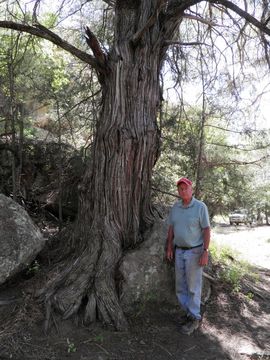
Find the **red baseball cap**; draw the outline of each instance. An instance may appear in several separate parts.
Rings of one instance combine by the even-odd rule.
[[[192,181],[187,178],[183,177],[181,178],[177,181],[176,185],[179,186],[180,183],[185,183],[185,184],[190,186],[191,184],[192,186]]]

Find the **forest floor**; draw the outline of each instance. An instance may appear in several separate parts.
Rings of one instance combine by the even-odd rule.
[[[0,359],[29,360],[163,360],[171,359],[184,360],[221,360],[225,359],[242,360],[270,359],[270,260],[270,238],[270,227],[248,228],[244,226],[232,227],[226,225],[215,227],[213,233],[214,241],[237,247],[238,252],[253,263],[257,281],[245,278],[241,292],[232,293],[230,286],[220,282],[212,284],[212,293],[209,301],[203,308],[203,320],[199,329],[191,336],[183,335],[179,332],[178,320],[180,315],[179,308],[166,304],[147,303],[136,306],[129,316],[130,329],[126,332],[117,332],[112,329],[106,329],[99,323],[88,327],[68,321],[59,322],[56,317],[47,336],[43,331],[44,315],[44,310],[33,298],[33,292],[39,285],[41,279],[37,276],[20,278],[11,282],[0,288],[0,298],[15,296],[15,301],[0,305]]]

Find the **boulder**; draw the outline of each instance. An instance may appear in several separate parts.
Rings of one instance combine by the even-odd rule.
[[[134,303],[147,300],[160,301],[164,301],[176,303],[174,291],[174,269],[173,264],[169,264],[165,259],[165,248],[167,233],[167,228],[165,220],[159,220],[145,236],[145,240],[140,247],[127,253],[124,258],[120,268],[123,278],[121,296],[121,303],[125,311],[130,311]]]
[[[7,279],[16,274],[28,266],[45,245],[45,240],[38,228],[33,222],[23,207],[18,204],[10,198],[9,198],[0,193],[0,227],[1,231],[0,242],[1,253],[0,254],[0,284],[4,283]]]
[[[124,257],[120,269],[123,278],[120,298],[122,306],[125,312],[131,312],[135,303],[149,301],[170,303],[173,306],[177,305],[177,300],[175,294],[175,290],[174,263],[168,263],[165,259],[165,247],[167,235],[167,228],[166,221],[160,219],[145,236],[145,240],[138,249],[133,250],[127,253]],[[204,305],[210,296],[210,282],[204,277],[203,281],[202,302]]]

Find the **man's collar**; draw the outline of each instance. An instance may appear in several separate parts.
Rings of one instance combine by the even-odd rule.
[[[186,206],[183,205],[183,203],[182,199],[179,199],[178,206],[182,207],[183,208],[189,208],[193,206],[194,205],[194,201],[195,201],[194,197],[192,197],[190,203]]]

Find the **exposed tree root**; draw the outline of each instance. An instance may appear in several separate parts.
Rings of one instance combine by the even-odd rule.
[[[110,237],[105,230],[99,236],[94,237],[91,246],[83,251],[81,255],[72,260],[69,265],[56,274],[55,278],[51,281],[37,294],[45,304],[46,309],[45,330],[48,331],[51,318],[54,310],[59,313],[66,319],[76,315],[83,304],[84,316],[84,321],[87,323],[95,322],[97,318],[107,325],[113,325],[116,330],[122,331],[128,329],[128,323],[122,310],[117,295],[114,276],[122,253],[120,243],[117,236],[110,231]]]

